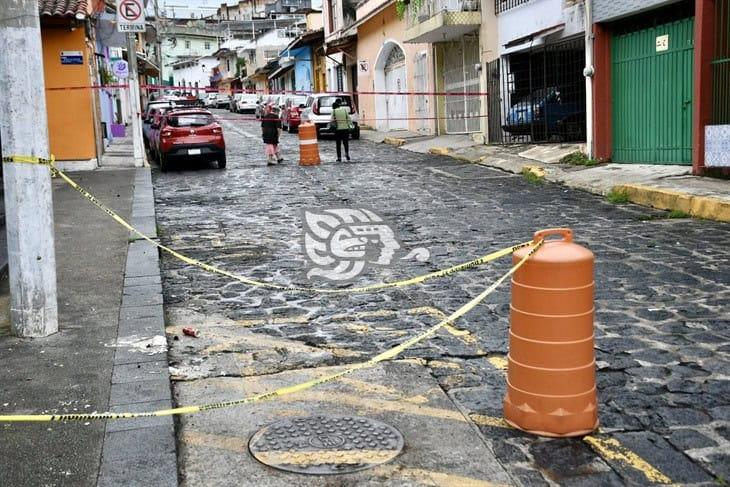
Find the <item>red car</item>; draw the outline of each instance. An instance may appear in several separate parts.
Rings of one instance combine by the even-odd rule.
[[[305,106],[307,97],[303,95],[295,95],[287,98],[285,101],[284,107],[281,114],[282,127],[291,133],[298,128],[301,122],[301,111]]]
[[[162,171],[169,169],[172,160],[191,157],[208,160],[216,160],[218,168],[222,169],[226,167],[225,143],[221,126],[215,121],[210,111],[202,109],[179,109],[169,111],[163,116],[159,128],[159,137],[157,145],[158,160]]]

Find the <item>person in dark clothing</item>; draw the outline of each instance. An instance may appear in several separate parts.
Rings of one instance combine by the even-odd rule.
[[[279,146],[279,138],[281,131],[281,121],[270,105],[266,107],[265,115],[263,115],[261,124],[263,141],[265,145],[265,153],[267,157],[267,165],[273,165],[277,162],[281,163],[283,160]]]
[[[344,145],[346,159],[350,162],[349,147],[349,138],[351,126],[351,119],[348,107],[344,106],[339,98],[332,104],[332,119],[331,123],[334,124],[336,145],[337,162],[341,162],[341,146]]]

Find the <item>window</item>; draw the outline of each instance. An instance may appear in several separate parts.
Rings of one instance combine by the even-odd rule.
[[[495,0],[495,14],[506,11],[517,6],[527,3],[527,2],[531,0]]]
[[[330,28],[331,32],[337,31],[339,27],[338,16],[337,14],[338,10],[338,5],[337,0],[332,0],[330,4],[329,21],[330,19]]]
[[[209,50],[211,47],[211,45],[209,41],[206,41],[204,44],[204,48],[207,50]]]
[[[185,42],[185,47],[186,49],[190,49],[191,47],[191,41],[187,40]]]

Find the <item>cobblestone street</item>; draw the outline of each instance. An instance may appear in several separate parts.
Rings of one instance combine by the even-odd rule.
[[[348,207],[371,209],[393,226],[401,247],[390,266],[367,270],[353,285],[385,282],[443,269],[532,238],[536,229],[572,227],[576,240],[596,255],[596,345],[600,432],[584,439],[543,439],[509,428],[501,420],[505,383],[510,291],[508,282],[466,316],[377,370],[352,374],[342,383],[351,388],[348,409],[371,400],[370,410],[393,410],[393,403],[410,405],[397,413],[411,416],[417,430],[451,407],[471,429],[475,445],[460,445],[444,468],[479,449],[491,450],[509,475],[509,483],[527,485],[640,485],[669,482],[684,485],[727,485],[730,474],[730,224],[691,219],[667,219],[665,213],[633,205],[615,205],[598,196],[551,184],[534,184],[519,176],[435,155],[422,155],[367,141],[350,141],[352,162],[335,163],[334,139],[319,139],[322,166],[298,167],[298,135],[282,133],[285,163],[267,168],[258,123],[217,109],[226,136],[228,167],[192,163],[153,176],[160,242],[191,257],[247,277],[283,285],[333,287],[332,282],[307,280],[302,241],[302,210]],[[305,374],[361,362],[427,329],[480,293],[509,269],[510,258],[423,284],[366,294],[321,295],[256,288],[189,266],[163,253],[161,266],[174,397],[179,405],[234,399],[311,378]],[[181,479],[189,485],[241,485],[241,475],[252,473],[245,429],[262,427],[272,418],[301,414],[296,393],[290,397],[233,409],[180,417],[177,426]],[[477,481],[505,482],[465,467],[460,479],[406,472],[406,459],[390,470],[382,465],[367,481],[374,485],[483,485]],[[270,472],[269,485],[312,485],[310,477]],[[404,434],[407,453],[448,440]],[[425,263],[406,255],[420,246],[431,252]],[[353,485],[347,476],[333,476],[320,485]],[[199,339],[184,336],[181,329],[189,325],[201,330]],[[213,473],[204,467],[211,462],[226,466]],[[437,409],[438,393],[448,397]],[[430,381],[439,386],[435,391],[423,386]],[[313,398],[318,388],[300,394]]]

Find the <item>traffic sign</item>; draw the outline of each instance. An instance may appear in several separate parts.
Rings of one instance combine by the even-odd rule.
[[[119,32],[145,32],[145,20],[143,0],[121,0],[117,2],[117,28]]]

